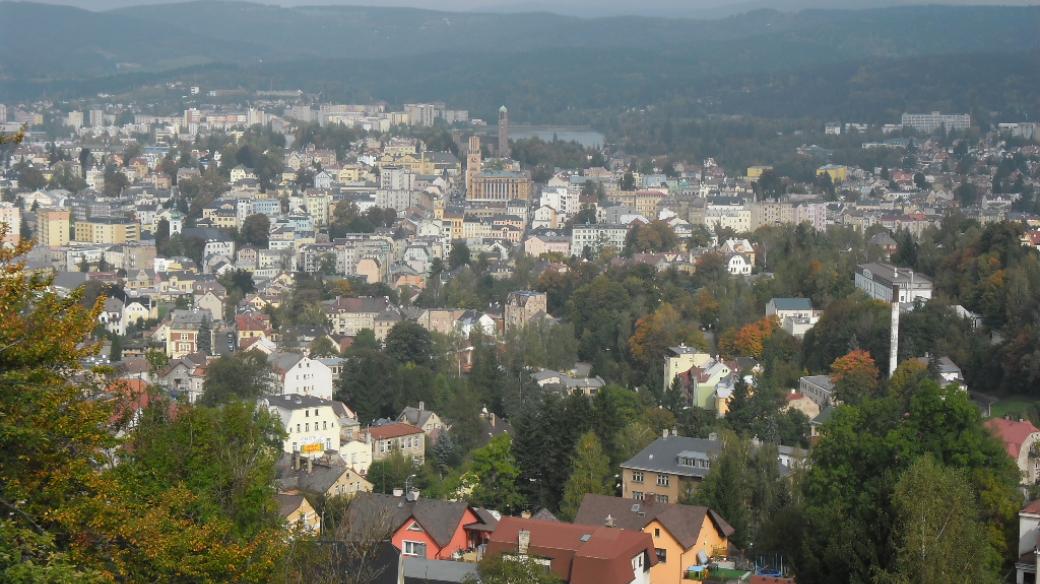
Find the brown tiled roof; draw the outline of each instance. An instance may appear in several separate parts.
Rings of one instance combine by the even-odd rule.
[[[631,558],[643,553],[647,569],[657,562],[651,536],[640,531],[510,517],[502,519],[490,538],[487,548],[487,554],[492,556],[504,553],[517,553],[519,532],[524,529],[530,533],[529,555],[550,560],[552,572],[571,584],[626,584],[632,580]]]
[[[410,424],[397,422],[374,427],[370,427],[368,431],[374,440],[384,440],[404,436],[424,433],[421,429]]]
[[[639,501],[617,497],[591,494],[586,494],[575,518],[575,522],[593,525],[605,525],[608,514],[613,520],[615,526],[626,529],[641,530],[652,521],[656,520],[676,538],[687,551],[696,545],[706,515],[711,519],[720,533],[727,537],[733,534],[734,528],[714,511],[706,507],[667,503],[658,503],[651,500]]]

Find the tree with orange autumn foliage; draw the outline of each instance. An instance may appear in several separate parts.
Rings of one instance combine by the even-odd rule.
[[[876,393],[879,388],[879,382],[880,372],[871,354],[864,350],[856,349],[837,359],[831,364],[831,379],[835,386],[834,391],[835,397],[843,403],[852,404],[860,403],[864,399]]]
[[[756,321],[745,325],[739,329],[731,329],[722,335],[719,342],[719,347],[722,354],[728,356],[745,356],[760,360],[763,355],[765,343],[779,328],[779,320],[774,316],[768,316]]]
[[[678,311],[670,304],[666,302],[660,305],[657,310],[637,321],[635,331],[628,341],[629,350],[636,361],[643,366],[657,367],[669,347],[684,343],[692,347],[707,348],[707,342],[695,322],[684,321]]]

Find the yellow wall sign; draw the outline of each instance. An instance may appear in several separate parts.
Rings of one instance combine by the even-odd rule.
[[[311,443],[309,444],[304,444],[302,447],[302,453],[307,454],[319,453],[323,451],[323,445],[320,443]]]

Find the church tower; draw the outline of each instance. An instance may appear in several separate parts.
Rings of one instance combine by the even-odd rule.
[[[465,177],[467,198],[472,196],[473,188],[473,178],[481,172],[482,161],[481,160],[481,153],[480,138],[474,135],[469,138],[467,157],[467,164]]]
[[[510,152],[508,137],[509,135],[509,127],[508,110],[504,104],[499,110],[498,127],[498,156],[502,158],[509,158]]]

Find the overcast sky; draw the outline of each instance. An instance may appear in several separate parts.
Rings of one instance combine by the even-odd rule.
[[[454,11],[484,11],[507,12],[543,11],[590,17],[629,14],[656,16],[690,16],[713,17],[743,12],[754,9],[771,7],[783,10],[795,10],[810,7],[847,8],[864,8],[905,4],[939,3],[944,4],[1040,4],[1040,0],[666,0],[277,0],[263,2],[288,6],[301,5],[334,4],[384,6],[405,6]],[[104,10],[119,7],[155,3],[166,3],[178,0],[36,0],[59,4],[66,4],[92,10]]]

